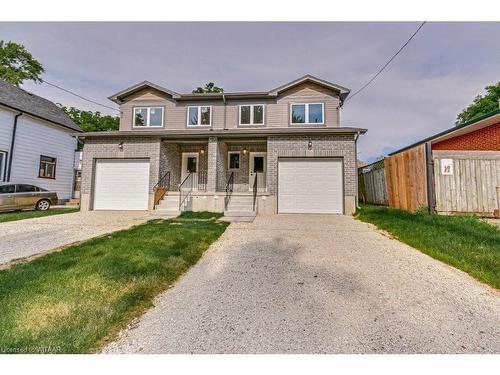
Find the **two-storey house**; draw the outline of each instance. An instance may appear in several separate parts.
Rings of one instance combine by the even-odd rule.
[[[113,95],[110,99],[121,106],[120,131],[93,133],[85,133],[81,191],[81,210],[140,210],[155,209],[175,212],[185,210],[226,211],[227,214],[320,213],[353,214],[357,199],[356,144],[359,135],[365,133],[365,129],[340,126],[340,109],[349,92],[346,88],[308,75],[269,91],[195,94],[180,94],[149,82],[143,82]]]

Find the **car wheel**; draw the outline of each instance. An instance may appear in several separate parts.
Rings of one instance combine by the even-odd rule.
[[[36,206],[36,210],[41,211],[45,211],[49,209],[51,204],[49,200],[44,199],[37,202]]]

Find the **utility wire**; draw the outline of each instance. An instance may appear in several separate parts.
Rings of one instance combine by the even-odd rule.
[[[384,70],[396,57],[410,42],[416,35],[420,30],[426,23],[424,20],[416,30],[411,36],[403,45],[386,63],[368,82],[353,94],[346,99],[345,101],[347,101],[353,98],[373,82]]]
[[[118,109],[99,103],[90,99],[84,97],[67,89],[66,89],[55,84],[49,82],[43,79],[41,79],[42,82],[61,90],[66,92],[79,98],[94,104],[113,110],[117,112],[121,112]]]

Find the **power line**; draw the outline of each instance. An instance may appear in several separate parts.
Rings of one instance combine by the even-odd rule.
[[[363,90],[375,80],[383,71],[396,57],[410,42],[416,35],[420,30],[426,23],[424,20],[416,30],[411,36],[403,45],[387,62],[368,82],[353,94],[344,101],[348,101],[354,97]]]
[[[118,109],[108,106],[92,100],[84,97],[76,93],[64,88],[57,85],[49,82],[43,79],[41,79],[42,82],[61,90],[66,92],[79,98],[94,104],[110,109],[115,111],[120,112]]]

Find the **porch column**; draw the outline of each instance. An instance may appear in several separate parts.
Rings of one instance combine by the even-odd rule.
[[[208,142],[207,159],[207,192],[215,192],[217,184],[217,148],[218,144],[217,137],[209,137]]]

